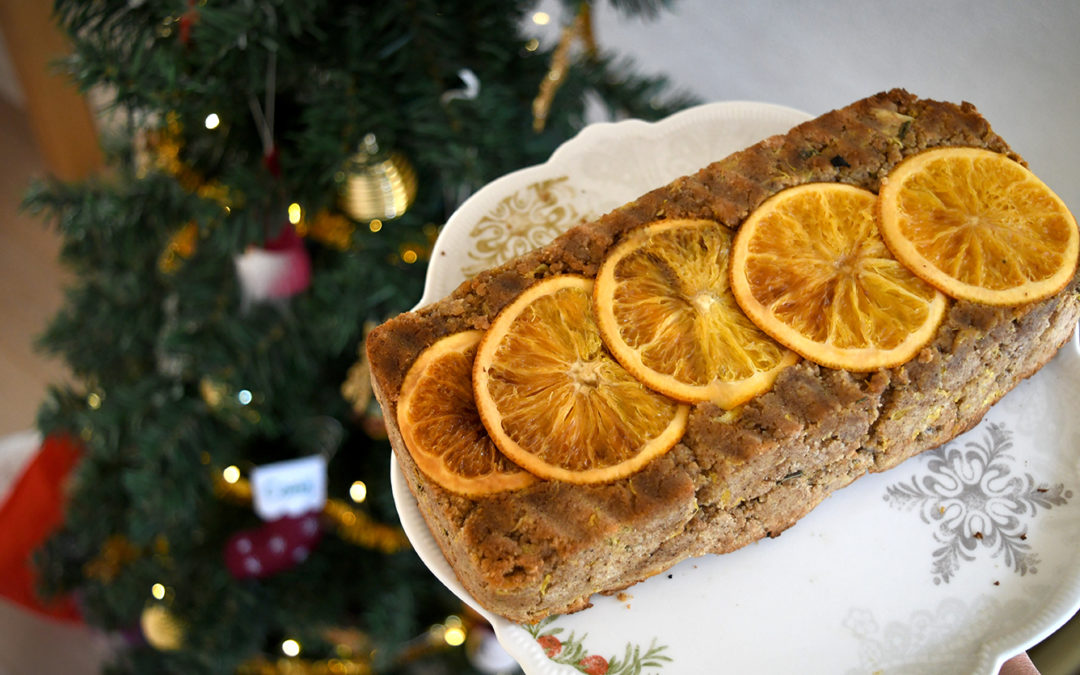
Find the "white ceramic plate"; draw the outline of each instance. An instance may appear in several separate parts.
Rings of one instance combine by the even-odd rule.
[[[490,620],[501,643],[529,674],[598,673],[907,673],[922,675],[997,672],[1003,660],[1045,638],[1080,608],[1080,415],[1080,347],[1075,336],[1049,366],[1005,397],[974,430],[887,473],[866,476],[836,493],[778,539],[761,541],[731,554],[689,560],[616,596],[596,596],[593,608],[523,627],[485,611],[461,587],[427,528],[396,462],[392,466],[392,488],[404,529],[424,562],[446,586]],[[548,162],[504,176],[477,192],[451,218],[435,245],[421,306],[440,299],[471,274],[547,242],[563,230],[808,118],[804,113],[772,105],[738,102],[702,105],[654,124],[634,121],[592,125],[557,150]]]

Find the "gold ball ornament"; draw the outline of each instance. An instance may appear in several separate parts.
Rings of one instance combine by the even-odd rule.
[[[147,643],[159,651],[173,651],[181,648],[184,640],[184,630],[181,622],[164,606],[157,603],[146,605],[140,618],[140,626]]]
[[[344,174],[339,196],[342,211],[356,221],[389,220],[403,215],[412,204],[417,193],[417,178],[415,169],[405,156],[398,152],[382,153],[373,134],[367,134],[358,152],[351,158]]]

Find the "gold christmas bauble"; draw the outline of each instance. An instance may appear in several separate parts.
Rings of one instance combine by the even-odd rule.
[[[147,643],[156,649],[162,651],[170,651],[179,649],[183,644],[184,632],[182,624],[167,608],[160,604],[155,603],[149,605],[144,609],[140,618],[140,626]]]
[[[402,216],[412,204],[417,192],[417,178],[415,170],[406,157],[399,152],[381,153],[373,135],[368,134],[358,152],[352,157],[344,174],[340,191],[340,204],[343,211],[356,221],[371,221],[377,219],[391,219]]]

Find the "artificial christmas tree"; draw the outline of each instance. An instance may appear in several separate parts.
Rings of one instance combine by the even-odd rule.
[[[41,342],[68,362],[80,385],[55,389],[39,414],[42,431],[78,438],[83,457],[73,471],[65,523],[36,556],[48,592],[73,594],[87,622],[127,638],[113,665],[117,672],[402,672],[430,664],[454,673],[467,668],[466,650],[449,648],[467,628],[463,607],[425,571],[397,527],[387,476],[389,452],[358,356],[366,325],[408,308],[420,295],[425,259],[440,225],[469,192],[508,171],[541,161],[583,125],[587,91],[615,114],[658,119],[691,102],[597,49],[588,30],[588,3],[567,3],[568,22],[560,44],[545,49],[522,29],[532,2],[474,1],[384,3],[272,0],[237,3],[60,0],[55,15],[76,46],[67,66],[81,87],[108,90],[118,124],[104,141],[111,160],[107,173],[80,184],[48,181],[32,189],[26,205],[57,226],[63,238],[62,256],[78,278]],[[279,472],[289,489],[253,486],[252,473],[296,459],[313,459],[313,467]],[[658,2],[614,2],[630,13],[652,13]],[[260,518],[269,501],[281,512]]]

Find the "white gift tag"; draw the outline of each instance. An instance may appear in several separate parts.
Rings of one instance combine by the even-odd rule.
[[[272,520],[287,516],[296,516],[315,510],[321,510],[326,504],[327,461],[323,455],[313,455],[306,457],[255,467],[251,474],[254,510],[263,520]]]

